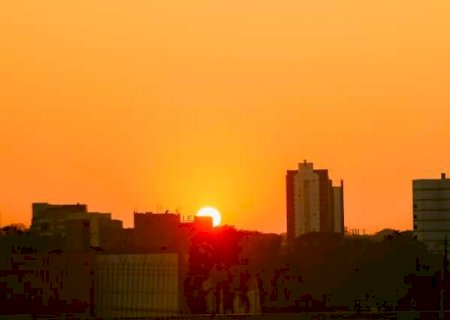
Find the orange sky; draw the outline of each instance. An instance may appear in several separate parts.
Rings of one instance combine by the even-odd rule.
[[[216,0],[192,1],[182,0],[14,1],[0,2],[0,201],[1,223],[21,222],[30,223],[32,201],[59,203],[84,202],[93,210],[110,212],[131,227],[133,210],[178,209],[187,215],[206,205],[216,206],[223,213],[223,223],[264,231],[285,232],[285,172],[304,159],[312,160],[318,168],[329,168],[332,179],[345,181],[346,226],[373,232],[387,226],[400,229],[411,228],[411,179],[426,177],[439,177],[440,172],[450,170],[450,1],[387,0],[375,1],[347,0]]]

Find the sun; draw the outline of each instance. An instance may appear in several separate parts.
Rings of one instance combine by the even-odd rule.
[[[197,212],[196,216],[203,217],[210,217],[212,218],[213,226],[215,227],[221,224],[221,215],[219,211],[215,208],[211,207],[204,207]]]

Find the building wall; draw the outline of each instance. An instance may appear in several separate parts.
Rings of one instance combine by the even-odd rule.
[[[294,180],[296,172],[297,171],[289,170],[286,175],[286,199],[287,221],[287,242],[289,246],[293,245],[295,238],[295,195]]]
[[[295,236],[306,233],[320,230],[320,209],[319,186],[319,175],[313,171],[312,163],[299,163],[299,169],[294,177],[294,202]]]
[[[343,184],[339,187],[333,187],[328,175],[328,170],[314,170],[313,164],[305,161],[299,164],[297,171],[289,170],[286,175],[287,227],[287,232],[288,244],[292,244],[295,238],[300,235],[312,232],[344,232],[344,227]]]
[[[65,249],[69,251],[83,251],[88,250],[91,244],[91,223],[90,219],[70,219],[65,221],[65,236],[64,236],[66,247],[65,245]]]
[[[319,187],[319,175],[314,172],[312,163],[308,163],[300,163],[297,171],[288,171],[286,188],[288,216],[288,240],[291,242],[299,235],[320,230],[320,210]]]
[[[123,225],[122,221],[118,220],[111,220],[101,219],[99,222],[99,247],[107,251],[112,250],[116,248],[120,248],[123,244],[124,232]]]
[[[133,317],[160,317],[173,316],[180,313],[183,306],[180,285],[180,276],[179,255],[175,253],[161,253],[157,254],[138,254],[96,255],[95,260],[95,313],[97,317],[106,318]]]
[[[85,313],[89,315],[92,298],[91,293],[92,281],[91,277],[92,263],[92,256],[88,253],[67,253],[54,252],[50,253],[14,254],[5,254],[0,257],[0,308],[3,313],[29,313],[38,311],[42,313],[53,311]]]
[[[334,232],[340,233],[344,233],[344,203],[343,198],[344,200],[343,189],[343,183],[341,180],[341,186],[337,187],[332,187],[333,192],[334,216]]]
[[[176,245],[175,241],[178,231],[179,233],[180,217],[178,214],[162,213],[162,214],[147,212],[149,213],[140,213],[134,212],[134,233],[136,247],[148,250],[157,251],[174,249]]]
[[[413,181],[413,225],[414,233],[418,239],[424,242],[430,250],[436,252],[443,251],[443,243],[446,236],[450,239],[450,180],[443,175],[440,179],[422,179]]]
[[[45,203],[34,203],[32,206],[33,212],[31,228],[30,229],[33,234],[41,236],[52,236],[59,235],[63,237],[67,240],[68,248],[75,250],[85,250],[90,246],[99,247],[101,244],[102,232],[102,228],[110,229],[109,223],[113,224],[110,213],[87,212],[87,206],[83,204],[65,205],[57,205]],[[85,243],[85,237],[87,231],[89,235],[88,244]],[[76,238],[79,234],[80,238]]]
[[[46,203],[32,203],[32,222],[30,230],[34,233],[42,236],[65,235],[65,223],[67,219],[72,218],[72,219],[83,218],[87,212],[87,206],[82,204],[68,205],[54,205]]]
[[[334,226],[334,216],[333,212],[334,210],[334,206],[333,202],[334,200],[332,190],[332,183],[328,175],[328,170],[313,170],[318,175],[319,179],[319,199],[320,207],[319,211],[320,217],[320,226],[318,231],[325,232],[333,232]]]
[[[16,235],[4,236],[0,237],[0,251],[2,254],[23,253],[43,252],[58,251],[62,251],[65,247],[65,241],[63,237],[59,236],[47,236],[43,237],[35,235],[29,233],[25,233],[20,235]]]

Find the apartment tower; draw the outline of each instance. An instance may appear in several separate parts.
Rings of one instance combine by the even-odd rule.
[[[327,169],[313,169],[313,163],[305,161],[298,164],[298,170],[288,170],[286,177],[287,222],[287,235],[288,245],[292,246],[295,238],[303,234],[314,232],[329,232],[344,233],[344,220],[343,181],[340,182],[340,186],[333,186]]]

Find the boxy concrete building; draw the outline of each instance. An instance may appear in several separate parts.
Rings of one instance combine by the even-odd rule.
[[[70,204],[60,205],[44,203],[32,203],[32,221],[30,230],[34,235],[41,236],[62,236],[67,244],[67,249],[74,251],[82,251],[88,249],[90,246],[95,247],[101,247],[107,244],[109,239],[113,234],[122,230],[122,222],[119,220],[113,220],[110,213],[88,212],[86,204]]]

